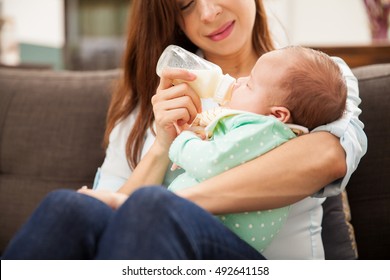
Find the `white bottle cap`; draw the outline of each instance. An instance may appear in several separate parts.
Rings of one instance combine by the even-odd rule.
[[[214,100],[220,104],[221,106],[224,102],[225,101],[229,101],[226,99],[230,99],[233,86],[236,81],[236,79],[227,74],[226,74],[221,77],[221,78],[215,92],[214,96]]]

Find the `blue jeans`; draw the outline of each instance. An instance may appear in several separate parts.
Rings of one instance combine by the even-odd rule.
[[[50,193],[39,206],[27,222],[19,231],[9,244],[2,257],[4,259],[179,259],[265,259],[262,255],[222,225],[214,216],[192,203],[181,198],[161,187],[145,187],[134,192],[118,210],[114,211],[105,204],[96,199],[68,190],[60,190]]]

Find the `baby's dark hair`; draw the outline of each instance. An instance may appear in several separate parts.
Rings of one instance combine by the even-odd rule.
[[[310,130],[322,125],[333,122],[341,117],[345,109],[347,93],[347,87],[341,71],[338,65],[325,53],[308,48],[297,46],[290,46],[283,49],[290,52],[290,56],[294,61],[293,65],[286,71],[286,75],[282,84],[282,89],[289,91],[284,100],[284,104],[290,111],[293,123],[305,126]]]

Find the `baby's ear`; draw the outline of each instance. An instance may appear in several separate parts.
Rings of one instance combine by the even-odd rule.
[[[290,123],[292,122],[291,117],[290,111],[285,107],[279,106],[275,106],[271,107],[271,115],[272,115],[282,122],[285,123]]]

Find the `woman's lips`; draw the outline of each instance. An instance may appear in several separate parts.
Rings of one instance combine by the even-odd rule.
[[[219,41],[224,39],[230,35],[233,30],[235,21],[230,21],[232,22],[227,23],[217,30],[206,36],[209,38],[214,41]]]

